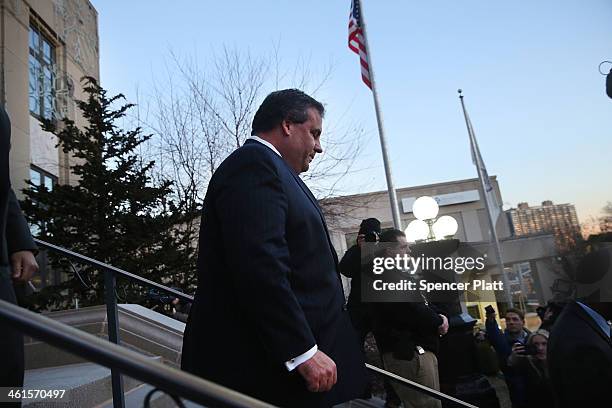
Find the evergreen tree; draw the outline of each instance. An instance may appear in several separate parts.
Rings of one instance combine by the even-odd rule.
[[[22,206],[30,222],[36,226],[42,239],[155,281],[192,292],[195,266],[195,249],[191,237],[181,232],[181,225],[198,216],[196,208],[186,208],[172,200],[172,182],[167,180],[155,181],[150,177],[154,161],[144,162],[136,150],[152,136],[143,134],[139,126],[128,131],[118,127],[117,123],[133,105],[125,102],[115,109],[115,105],[124,100],[123,95],[108,96],[106,91],[91,76],[83,79],[87,99],[76,103],[88,125],[80,130],[73,120],[65,118],[57,135],[61,149],[72,157],[71,173],[78,179],[75,184],[55,186],[52,191],[31,185],[24,191],[26,198]],[[104,276],[102,271],[80,265],[81,273],[76,273],[66,260],[51,254],[52,266],[67,273],[68,279],[59,287],[46,288],[35,298],[31,307],[35,309],[48,309],[63,308],[76,297],[83,306],[104,303]],[[132,303],[147,303],[148,289],[120,280],[118,294],[120,301]],[[48,121],[44,124],[45,130],[56,131],[54,125]]]

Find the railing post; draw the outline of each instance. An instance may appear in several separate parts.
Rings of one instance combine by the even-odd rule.
[[[116,286],[116,276],[114,272],[109,270],[104,270],[105,290],[105,295],[107,314],[107,326],[109,341],[119,345],[118,307],[117,309]],[[111,373],[113,400],[113,404],[114,408],[125,408],[125,404],[122,377],[120,372],[118,370],[111,368]]]

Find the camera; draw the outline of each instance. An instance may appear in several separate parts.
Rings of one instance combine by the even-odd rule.
[[[495,309],[491,306],[493,305],[489,305],[484,308],[487,314],[493,314],[495,313]]]
[[[532,344],[528,344],[524,346],[524,351],[520,354],[527,355],[536,355],[537,353],[537,349],[535,345]]]
[[[148,293],[147,297],[152,300],[156,301],[162,304],[169,304],[173,301],[175,297],[171,295],[165,293],[161,294],[158,290],[151,288]]]
[[[517,341],[513,344],[519,344],[523,346],[523,351],[516,354],[525,355],[523,356],[536,355],[537,353],[537,349],[535,345],[531,344],[524,344],[519,341]]]

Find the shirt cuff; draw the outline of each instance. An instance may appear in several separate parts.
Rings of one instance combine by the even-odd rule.
[[[287,367],[288,371],[292,371],[298,366],[304,362],[308,360],[314,356],[318,350],[318,348],[316,344],[313,347],[304,353],[286,362],[285,363],[286,369]]]

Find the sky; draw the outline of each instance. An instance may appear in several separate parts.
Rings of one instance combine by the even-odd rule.
[[[468,138],[457,91],[461,87],[489,175],[497,175],[505,208],[515,207],[520,201],[539,206],[543,200],[575,204],[580,222],[599,214],[603,206],[612,199],[612,101],[605,94],[605,77],[598,72],[599,63],[612,58],[612,0],[520,0],[509,2],[439,0],[435,1],[362,0],[372,63],[379,97],[395,187],[399,188],[478,177],[471,159]],[[358,124],[366,130],[363,151],[349,176],[342,182],[341,189],[346,194],[387,189],[371,92],[360,80],[359,58],[347,48],[348,0],[289,1],[285,0],[166,1],[152,0],[91,0],[99,15],[101,85],[112,92],[122,92],[132,101],[143,98],[164,73],[171,53],[206,61],[206,56],[227,46],[256,55],[267,55],[277,46],[282,66],[289,71],[299,61],[307,61],[309,70],[322,73],[331,65],[332,74],[315,96],[327,106],[324,126]]]

